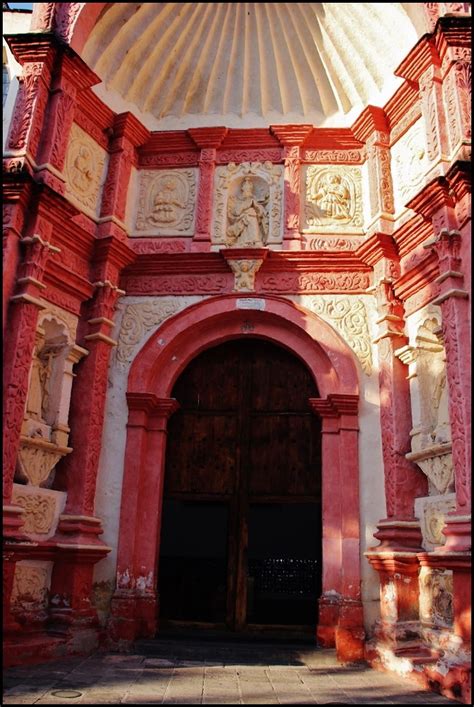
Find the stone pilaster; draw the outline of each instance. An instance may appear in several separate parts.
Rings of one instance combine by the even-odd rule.
[[[216,151],[227,133],[227,128],[221,127],[214,128],[198,128],[188,130],[189,135],[201,151],[199,159],[199,185],[197,198],[195,236],[193,240],[196,248],[201,249],[204,245],[207,250],[211,241],[211,234],[213,207],[214,177],[216,165]]]

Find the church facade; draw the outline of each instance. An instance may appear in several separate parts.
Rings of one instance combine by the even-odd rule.
[[[3,520],[4,544],[4,644],[7,665],[93,651],[99,644],[125,650],[136,640],[187,627],[253,634],[311,635],[320,646],[334,647],[341,662],[367,660],[375,667],[415,677],[426,687],[470,703],[470,329],[471,277],[470,242],[470,5],[461,3],[324,4],[311,3],[36,3],[29,24],[6,33],[8,78],[4,143],[3,318],[4,343]]]

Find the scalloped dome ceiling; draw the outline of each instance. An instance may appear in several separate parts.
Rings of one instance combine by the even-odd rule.
[[[109,3],[94,27],[81,54],[103,81],[94,91],[119,113],[130,109],[152,130],[184,129],[189,127],[220,125],[231,127],[262,127],[272,123],[309,122],[319,126],[348,125],[366,104],[383,105],[400,81],[393,76],[394,70],[415,43],[422,32],[415,29],[410,3]]]

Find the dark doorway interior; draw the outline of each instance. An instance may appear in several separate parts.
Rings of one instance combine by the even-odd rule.
[[[319,421],[309,410],[308,397],[318,397],[316,386],[305,365],[285,349],[262,339],[233,340],[206,351],[194,359],[175,384],[172,394],[180,403],[180,410],[169,420],[159,565],[160,627],[188,625],[224,628],[239,632],[264,631],[272,627],[313,629],[316,624],[321,572],[321,470]]]

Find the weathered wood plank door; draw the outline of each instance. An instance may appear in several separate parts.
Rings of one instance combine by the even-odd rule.
[[[242,631],[251,623],[294,623],[295,613],[287,607],[301,599],[301,589],[295,588],[296,575],[304,565],[307,580],[309,563],[320,574],[320,431],[318,421],[310,412],[307,399],[318,395],[315,384],[304,364],[288,351],[267,341],[247,338],[225,343],[204,352],[194,359],[177,381],[172,394],[180,403],[180,410],[169,420],[159,577],[161,618],[208,623]],[[316,623],[317,576],[308,611],[308,623]],[[278,566],[288,579],[286,591]],[[267,611],[273,600],[275,611]],[[288,573],[289,561],[293,572]]]

